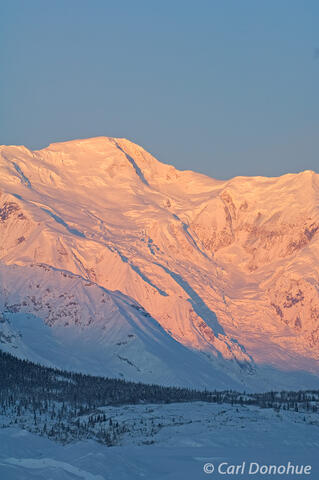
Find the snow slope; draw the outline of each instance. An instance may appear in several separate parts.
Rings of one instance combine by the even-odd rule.
[[[0,309],[3,313],[0,318],[1,325],[0,342],[2,349],[22,358],[26,358],[40,364],[104,376],[123,378],[151,383],[194,387],[198,386],[224,389],[231,385],[235,388],[242,388],[242,385],[222,363],[187,348],[172,338],[135,300],[118,292],[112,292],[79,276],[44,265],[33,265],[28,266],[0,265]],[[219,364],[215,376],[210,373]]]
[[[0,146],[0,249],[2,288],[2,348],[60,366],[148,381],[194,385],[246,387],[251,389],[296,388],[319,385],[319,361],[318,357],[319,319],[318,279],[319,177],[313,171],[285,175],[279,178],[237,177],[228,181],[218,181],[191,171],[180,172],[173,167],[159,162],[142,148],[125,139],[100,137],[54,144],[45,149],[33,152],[24,147]],[[49,348],[40,350],[35,335],[47,338]],[[34,336],[29,334],[32,317]],[[102,304],[103,294],[109,299],[107,304]],[[7,308],[18,303],[15,312]]]
[[[127,430],[121,439],[120,445],[109,448],[92,440],[77,442],[61,445],[47,439],[16,428],[0,428],[0,440],[2,447],[0,453],[0,475],[7,480],[51,479],[56,480],[82,479],[89,480],[133,480],[143,478],[158,480],[180,479],[187,480],[208,478],[202,467],[207,463],[213,463],[216,469],[220,463],[236,464],[256,462],[262,465],[286,465],[289,461],[296,465],[312,465],[311,475],[302,476],[302,478],[318,478],[319,471],[318,454],[318,427],[317,414],[304,414],[292,412],[283,412],[279,414],[270,409],[265,410],[255,407],[237,407],[199,403],[162,405],[145,405],[118,407],[105,407],[106,414],[116,421],[127,426]],[[292,475],[264,475],[256,474],[251,477],[259,480],[265,478],[297,478]],[[213,478],[226,478],[214,471]],[[238,475],[238,478],[248,478],[248,475]]]

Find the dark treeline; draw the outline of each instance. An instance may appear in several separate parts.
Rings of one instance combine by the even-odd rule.
[[[263,393],[244,393],[231,390],[219,391],[198,390],[178,387],[169,387],[132,382],[119,379],[101,377],[71,372],[43,366],[26,360],[22,360],[0,350],[0,401],[10,395],[17,398],[29,396],[38,401],[51,400],[71,403],[76,408],[81,406],[91,408],[108,405],[118,405],[144,403],[164,403],[201,401],[208,402],[248,405],[255,405],[265,408],[281,407],[289,409],[296,407],[296,403],[315,407],[319,397],[319,390],[284,391],[278,392],[274,391]]]
[[[262,393],[243,393],[230,390],[224,391],[201,391],[193,389],[142,384],[116,379],[99,377],[64,371],[39,365],[28,361],[19,359],[7,353],[0,351],[0,420],[3,415],[0,427],[16,424],[23,428],[59,441],[66,442],[76,439],[87,438],[94,438],[108,445],[116,445],[123,434],[130,431],[125,423],[113,422],[102,407],[135,404],[153,404],[197,401],[224,404],[247,406],[251,405],[263,408],[272,408],[277,411],[286,410],[295,412],[314,413],[319,411],[319,390],[270,392]],[[152,430],[154,434],[161,426],[154,424]]]
[[[117,405],[142,403],[165,403],[199,401],[212,401],[210,392],[176,387],[165,387],[158,385],[150,385],[111,378],[100,377],[65,371],[36,364],[26,360],[19,359],[7,353],[0,351],[0,400],[6,398],[8,394],[17,398],[24,396],[29,396],[39,401],[50,400],[70,403],[76,407],[83,406],[90,408],[106,405]]]

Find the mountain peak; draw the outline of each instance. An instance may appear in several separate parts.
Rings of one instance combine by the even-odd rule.
[[[80,138],[72,140],[51,143],[47,146],[37,151],[42,151],[49,150],[60,151],[76,149],[80,148],[87,149],[99,149],[111,144],[113,144],[118,140],[125,140],[130,143],[129,140],[123,139],[119,139],[114,137],[102,136],[98,136],[96,137]]]
[[[9,319],[17,313],[17,322],[25,312],[39,319],[58,318],[62,337],[67,333],[73,340],[79,334],[77,323],[83,309],[90,310],[93,323],[83,324],[83,338],[96,338],[94,320],[99,312],[106,345],[120,351],[113,366],[118,374],[122,364],[140,378],[146,375],[141,360],[149,347],[156,357],[151,367],[160,374],[163,351],[155,348],[160,334],[154,330],[142,344],[151,321],[149,315],[130,333],[121,332],[115,321],[109,329],[105,309],[109,302],[111,320],[113,305],[103,295],[104,289],[121,292],[138,303],[134,306],[129,299],[128,322],[141,322],[140,316],[132,318],[131,308],[147,312],[165,331],[164,345],[182,345],[184,354],[190,359],[193,351],[207,354],[203,369],[207,378],[230,375],[248,383],[256,381],[263,385],[262,373],[264,366],[281,370],[318,371],[319,319],[318,275],[319,249],[318,175],[310,171],[273,178],[259,177],[238,177],[222,182],[190,171],[180,171],[157,160],[140,146],[124,138],[95,137],[55,143],[33,152],[23,147],[2,147],[0,154],[0,257],[11,286],[2,291],[3,310]],[[21,266],[21,295],[16,299],[17,283],[12,270],[6,268],[13,264]],[[83,290],[77,302],[73,297],[80,276]],[[60,291],[61,278],[68,280],[64,291]],[[39,265],[44,273],[35,278]],[[99,354],[102,358],[107,349],[103,347]],[[75,319],[72,328],[67,317]],[[29,294],[25,294],[25,285],[29,285]],[[131,338],[140,338],[135,344]]]

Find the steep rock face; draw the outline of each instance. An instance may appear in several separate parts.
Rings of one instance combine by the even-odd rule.
[[[232,254],[236,247],[240,249],[239,260],[243,269],[249,272],[253,271],[263,266],[294,255],[309,245],[318,233],[319,227],[318,203],[319,199],[319,185],[317,175],[311,172],[304,172],[298,175],[286,175],[277,179],[262,179],[256,178],[248,179],[236,178],[228,182],[203,208],[192,220],[191,226],[203,243],[206,249],[214,253],[219,252],[219,258],[227,260],[227,255]]]
[[[112,292],[80,276],[42,264],[32,264],[28,266],[6,265],[1,264],[0,269],[0,324],[1,328],[0,341],[1,348],[23,358],[27,358],[40,363],[92,374],[122,377],[137,381],[165,384],[225,388],[229,385],[240,388],[243,384],[239,379],[242,370],[237,366],[237,378],[217,360],[189,350],[173,340],[150,314],[133,299],[118,292]],[[211,371],[215,371],[216,375],[211,375]]]
[[[118,291],[133,299],[156,320],[166,334],[190,353],[195,352],[209,361],[211,378],[218,377],[220,372],[233,378],[238,376],[245,385],[288,384],[293,386],[295,371],[319,372],[317,348],[318,334],[318,236],[319,228],[318,203],[319,181],[317,175],[310,171],[276,178],[238,177],[223,183],[190,171],[180,172],[171,166],[162,164],[143,149],[127,140],[100,137],[55,144],[34,153],[23,147],[0,147],[0,258],[4,266],[17,265],[24,268],[42,265],[77,276],[101,288]],[[90,317],[99,318],[94,308],[89,315],[86,305],[88,300],[85,294],[79,302],[85,328]],[[62,296],[52,309],[52,317],[65,308]],[[54,328],[54,323],[42,309],[41,319]],[[32,305],[28,303],[24,312],[35,313]],[[35,302],[44,301],[42,294],[39,301],[35,289]]]
[[[284,274],[276,281],[268,292],[272,306],[279,320],[284,323],[292,329],[300,332],[305,335],[305,339],[309,346],[315,350],[318,346],[319,322],[319,303],[318,294],[319,284],[311,279],[306,279],[290,276]]]

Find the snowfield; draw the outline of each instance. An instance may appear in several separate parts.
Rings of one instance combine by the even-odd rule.
[[[190,404],[148,405],[113,407],[106,407],[102,409],[112,421],[125,424],[129,429],[119,440],[119,446],[107,447],[91,440],[62,445],[20,429],[12,427],[0,429],[1,450],[0,455],[0,468],[1,478],[32,480],[37,478],[55,480],[81,478],[88,480],[135,480],[145,477],[154,480],[179,479],[194,480],[208,477],[203,470],[204,464],[211,463],[216,466],[222,463],[237,464],[254,462],[263,465],[286,465],[289,461],[296,465],[311,465],[311,475],[301,476],[305,478],[316,479],[319,474],[319,462],[317,453],[319,445],[319,423],[317,415],[292,412],[277,413],[272,410],[249,407],[209,404],[199,402]],[[268,475],[256,474],[250,478],[282,478],[282,475]],[[215,473],[207,478],[227,478],[221,474]],[[246,475],[228,477],[245,479],[251,477]],[[297,478],[290,475],[284,478]]]

